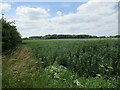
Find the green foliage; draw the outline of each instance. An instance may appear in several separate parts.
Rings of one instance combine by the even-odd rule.
[[[12,22],[7,22],[6,20],[2,19],[0,20],[2,23],[2,47],[3,53],[14,47],[22,42],[21,37],[19,33],[16,28],[16,26],[12,25]]]
[[[120,54],[118,51],[118,40],[116,39],[95,39],[89,40],[91,39],[80,40],[76,40],[72,39],[74,40],[30,40],[32,41],[28,40],[25,41],[33,50],[37,57],[42,63],[42,65],[44,68],[53,64],[55,61],[59,63],[59,65],[62,65],[72,71],[76,72],[79,76],[84,77],[95,77],[99,75],[100,76],[104,76],[107,78],[113,76],[120,76],[120,62],[119,58]]]
[[[118,43],[117,39],[93,39],[75,40],[73,39],[67,40],[63,39],[65,40],[26,40],[22,42],[26,43],[24,47],[18,48],[18,50],[14,51],[12,54],[7,57],[3,58],[3,67],[2,82],[3,88],[119,88],[120,86],[120,79],[119,74],[120,68],[118,48]],[[31,49],[27,47],[30,45]],[[35,56],[35,54],[37,56],[37,60]]]

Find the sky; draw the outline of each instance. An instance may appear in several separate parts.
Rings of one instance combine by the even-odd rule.
[[[37,36],[41,36],[49,34],[86,34],[99,36],[103,36],[118,35],[118,3],[116,2],[102,2],[105,0],[97,0],[100,2],[96,2],[95,0],[88,0],[90,1],[82,2],[8,2],[0,3],[0,6],[2,6],[0,10],[0,13],[4,13],[5,15],[6,20],[11,21],[15,20],[15,24],[22,37]]]

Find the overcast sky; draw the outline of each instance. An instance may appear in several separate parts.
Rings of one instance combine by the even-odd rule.
[[[12,21],[10,20],[15,20],[16,25],[18,30],[22,36],[23,37],[36,36],[40,35],[55,34],[85,34],[101,36],[106,35],[104,36],[117,35],[118,33],[118,3],[116,2],[104,2],[100,0],[98,0],[100,2],[95,2],[96,0],[89,0],[91,1],[81,2],[16,2],[2,3],[2,11],[5,15],[6,19]],[[1,7],[1,3],[0,5]]]

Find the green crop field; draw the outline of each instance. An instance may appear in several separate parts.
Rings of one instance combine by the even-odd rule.
[[[29,48],[32,53],[33,56],[26,62],[26,64],[32,60],[34,56],[35,60],[36,61],[31,61],[33,62],[29,64],[32,65],[27,67],[29,68],[34,67],[36,66],[35,70],[34,70],[30,73],[32,74],[37,71],[37,74],[33,75],[32,79],[28,79],[32,77],[30,75],[26,80],[25,77],[18,77],[16,73],[16,75],[14,80],[10,83],[9,80],[8,75],[11,76],[12,78],[12,74],[10,72],[7,76],[6,72],[3,73],[3,82],[5,86],[3,87],[33,87],[40,88],[38,87],[45,88],[43,87],[56,88],[116,88],[120,87],[120,59],[119,46],[118,39],[113,38],[109,39],[105,38],[107,39],[55,39],[39,40],[41,39],[35,40],[24,40],[23,43],[23,47],[22,47],[24,52],[20,52],[23,54],[14,56],[19,60],[20,58],[21,60],[21,55],[26,55],[29,51],[24,51],[24,48]],[[21,83],[17,80],[19,79],[25,83]],[[35,62],[34,66],[32,66],[34,62]],[[15,83],[17,84],[15,86],[14,82]],[[25,62],[24,57],[23,60]],[[19,58],[16,57],[20,56],[19,57]],[[23,68],[23,66],[20,67]],[[15,57],[10,57],[13,58]],[[22,60],[21,63],[22,65]]]
[[[108,76],[120,75],[119,60],[118,60],[120,55],[118,52],[118,40],[116,39],[108,39],[104,40],[100,39],[101,40],[92,39],[78,40],[80,39],[75,40],[75,39],[66,40],[62,39],[64,40],[33,40],[23,41],[26,43],[32,48],[35,54],[39,60],[43,63],[43,67],[46,67],[53,64],[55,61],[61,65],[62,65],[70,70],[75,72],[79,74],[78,75],[86,77],[93,77],[99,74],[99,75],[104,76]]]

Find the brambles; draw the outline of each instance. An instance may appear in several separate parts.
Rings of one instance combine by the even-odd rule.
[[[39,43],[37,40],[29,41],[31,40],[25,41],[33,50],[36,55],[42,62],[43,67],[46,67],[52,65],[55,61],[59,63],[59,65],[62,65],[72,71],[76,72],[79,76],[90,77],[95,77],[99,75],[102,76],[110,77],[111,76],[120,76],[120,62],[118,57],[120,56],[119,52],[118,51],[118,40],[116,39],[84,39],[86,40],[82,39],[81,40],[77,39],[66,40],[62,39],[64,40],[39,40]]]

